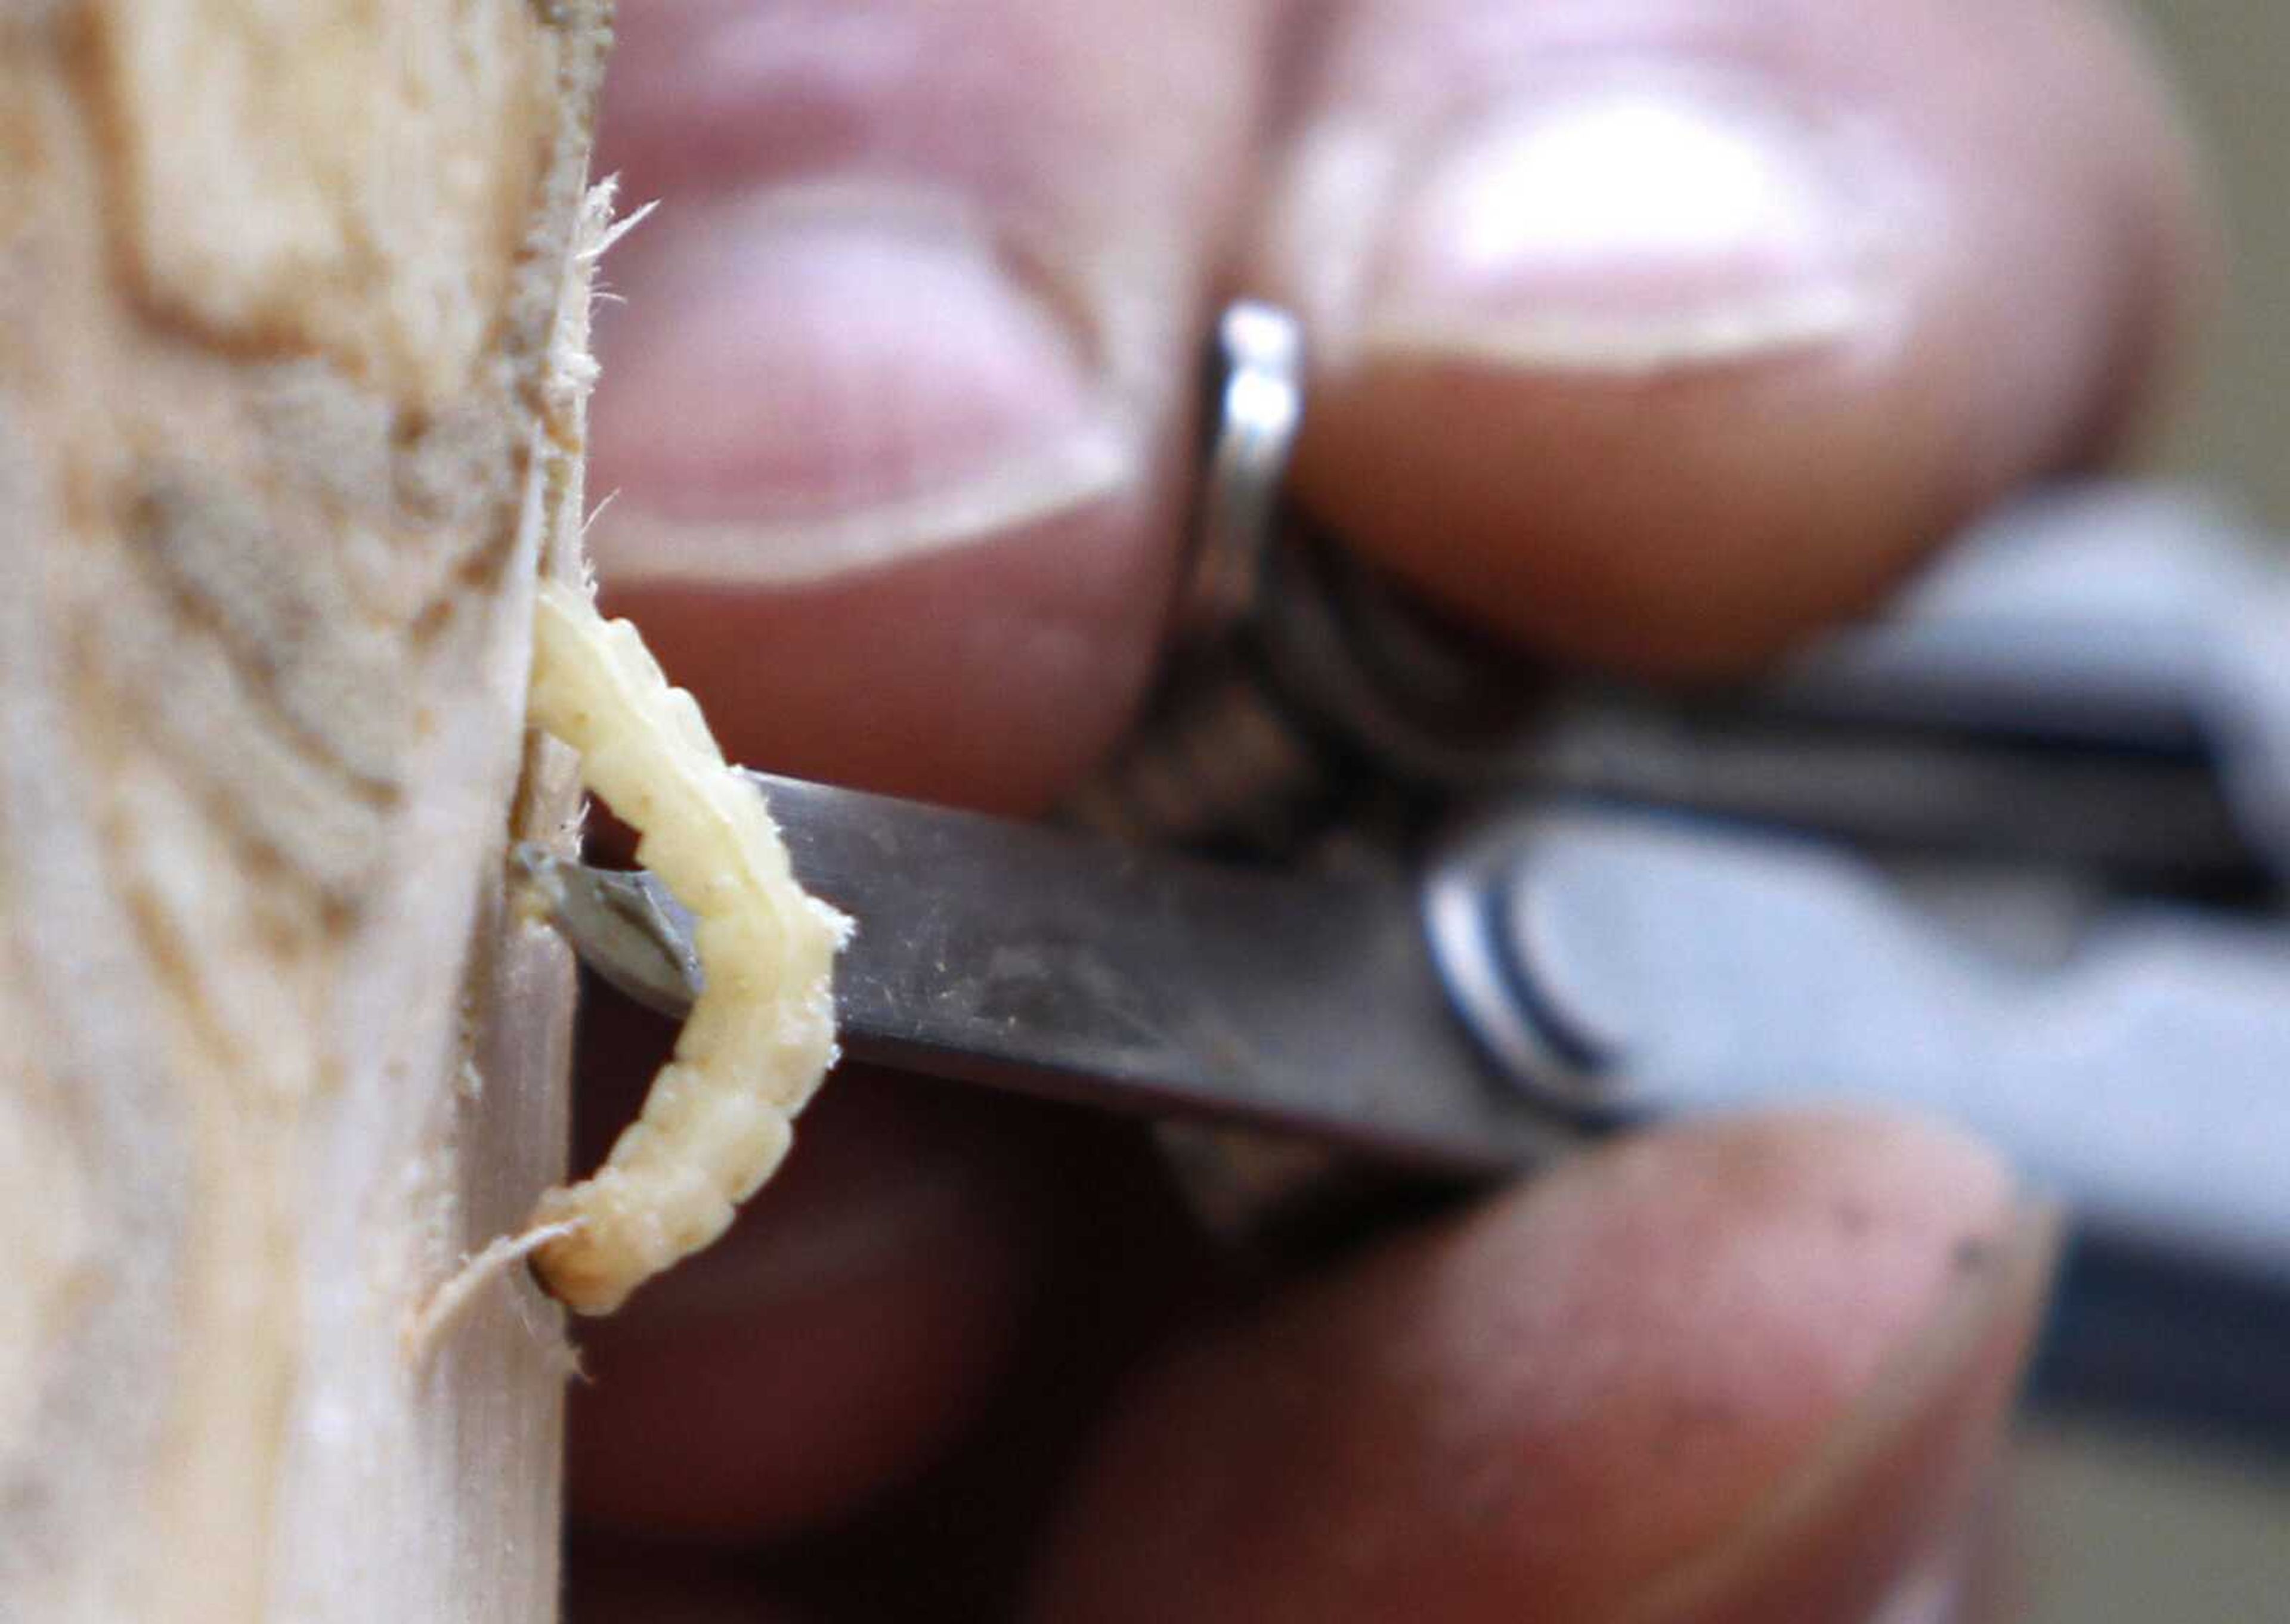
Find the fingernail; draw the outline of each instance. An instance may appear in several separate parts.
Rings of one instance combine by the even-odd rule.
[[[1991,1468],[2058,1262],[2062,1228],[2056,1210],[2022,1201],[1999,1232],[1968,1234],[1951,1246],[1947,1284],[1932,1313],[1900,1344],[1807,1460],[1746,1512],[1726,1540],[1649,1588],[1629,1614],[1634,1620],[1693,1620],[1697,1624],[1777,1617],[1913,1617],[1912,1604],[1950,1578],[1992,1476]]]
[[[1384,235],[1361,282],[1360,344],[1377,350],[1449,353],[1518,367],[1600,373],[1637,373],[1729,363],[1849,340],[1881,329],[1897,308],[1914,211],[1912,193],[1882,138],[1839,110],[1819,108],[1748,76],[1636,68],[1554,81],[1451,122],[1394,173]]]
[[[664,212],[653,243],[634,242],[605,270],[632,300],[601,324],[604,379],[593,408],[594,489],[617,494],[593,538],[608,574],[788,582],[814,581],[984,539],[1115,492],[1133,477],[1139,457],[1101,380],[1083,322],[1012,247],[955,202],[893,191],[807,188]]]

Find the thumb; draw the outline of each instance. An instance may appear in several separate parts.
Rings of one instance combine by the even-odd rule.
[[[1072,1495],[1037,1594],[1043,1620],[1860,1620],[1950,1534],[1982,1484],[2045,1291],[2055,1226],[2016,1195],[1992,1156],[1957,1136],[1896,1119],[1833,1116],[1660,1131],[1589,1156],[1464,1219],[1412,1236],[1171,1362],[1123,1407]]]

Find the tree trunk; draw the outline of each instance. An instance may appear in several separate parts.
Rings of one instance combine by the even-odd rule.
[[[422,1316],[464,1254],[519,1223],[562,1159],[570,967],[559,945],[507,900],[504,843],[565,833],[574,790],[563,753],[526,745],[522,716],[535,579],[576,568],[587,262],[574,254],[607,0],[0,0],[0,1619],[11,1620],[531,1620],[556,1616],[562,1336],[556,1314],[515,1270],[486,1282],[448,1324]]]

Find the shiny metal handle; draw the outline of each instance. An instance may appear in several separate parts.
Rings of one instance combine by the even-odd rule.
[[[1853,1099],[1929,1111],[1988,1137],[2097,1233],[2290,1284],[2290,937],[2278,919],[2159,903],[2126,904],[2070,878],[1949,865],[1893,866],[1813,842],[1704,821],[1605,808],[1551,810],[1492,824],[1458,847],[1428,893],[1434,951],[1467,1021],[1517,1086],[1543,1100],[1605,1120]]]

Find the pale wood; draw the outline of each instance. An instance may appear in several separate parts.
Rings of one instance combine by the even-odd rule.
[[[513,1270],[419,1348],[407,1329],[462,1255],[517,1224],[561,1166],[570,967],[554,938],[508,903],[502,852],[514,833],[563,834],[572,784],[561,755],[528,750],[521,722],[535,577],[575,567],[586,289],[569,262],[606,28],[605,0],[0,0],[0,1620],[528,1621],[555,1618],[563,1345],[556,1313]]]

